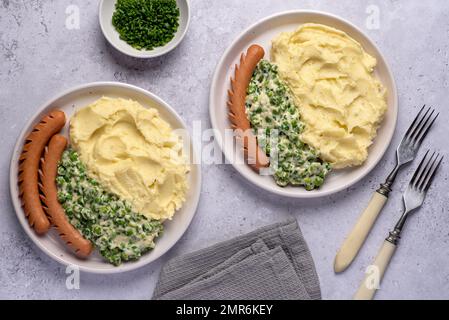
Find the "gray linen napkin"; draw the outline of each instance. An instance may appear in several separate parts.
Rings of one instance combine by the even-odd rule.
[[[289,219],[287,221],[264,227],[247,234],[171,260],[164,266],[154,292],[153,299],[170,300],[174,299],[179,300],[205,300],[209,299],[226,300],[240,299],[244,300],[257,299],[264,300],[295,299],[321,299],[319,282],[311,255],[295,219]]]

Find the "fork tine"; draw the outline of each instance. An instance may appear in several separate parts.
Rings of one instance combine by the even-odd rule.
[[[434,167],[432,172],[423,189],[425,192],[429,189],[433,181],[440,166],[444,158],[444,156],[441,156],[440,159],[435,167]]]
[[[438,158],[439,154],[438,153],[435,158],[434,155],[435,157],[435,152],[434,152],[427,163],[423,170],[421,175],[416,184],[415,184],[417,189],[420,191],[422,191],[428,177],[429,177],[435,163]]]
[[[411,142],[414,143],[416,136],[417,133],[427,122],[429,118],[429,113],[430,111],[434,112],[434,110],[433,109],[429,107],[419,121],[408,137]]]
[[[422,142],[438,117],[439,116],[439,112],[426,127],[423,127],[422,133],[420,132],[417,137],[418,140],[415,142],[416,146],[419,146]]]
[[[435,109],[433,109],[429,108],[420,123],[420,126],[417,127],[416,131],[413,135],[415,139],[420,135],[420,131],[421,133],[424,127],[425,128],[429,121],[432,117],[435,112]],[[430,114],[429,113],[428,115],[429,111],[431,111]]]
[[[408,137],[410,133],[414,127],[421,115],[423,111],[426,106],[425,104],[420,110],[416,117],[415,118],[412,123],[407,130],[405,134],[405,137]]]
[[[414,186],[417,179],[418,174],[419,174],[424,163],[427,157],[430,150],[428,150],[421,161],[417,169],[416,169],[414,174],[410,182],[410,186]]]

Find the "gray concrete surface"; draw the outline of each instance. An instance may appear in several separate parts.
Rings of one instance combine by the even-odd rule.
[[[184,41],[177,50],[161,58],[145,61],[125,57],[108,46],[101,33],[97,20],[98,1],[74,0],[53,1],[33,0],[0,0],[0,298],[12,299],[27,298],[95,299],[99,298],[150,299],[161,266],[169,258],[243,233],[290,216],[297,218],[307,239],[317,266],[324,299],[350,299],[360,283],[365,268],[372,260],[381,242],[402,210],[401,195],[414,164],[399,175],[395,191],[357,260],[343,275],[334,275],[332,268],[334,255],[346,234],[393,162],[394,149],[419,106],[425,103],[436,106],[442,113],[437,125],[426,141],[424,148],[437,148],[448,155],[448,90],[449,2],[444,0],[420,1],[391,0],[383,1],[329,0],[325,1],[249,0],[191,0],[192,18],[191,27]],[[367,178],[347,190],[323,199],[307,201],[287,199],[271,195],[250,185],[229,165],[203,166],[204,180],[201,202],[192,225],[178,244],[160,260],[135,272],[110,276],[82,274],[80,290],[67,290],[65,268],[53,261],[32,244],[19,224],[10,201],[8,179],[10,155],[19,132],[37,107],[52,96],[72,86],[97,80],[114,80],[138,85],[155,93],[171,104],[189,124],[201,118],[208,127],[208,92],[214,67],[227,46],[246,27],[265,16],[288,9],[317,9],[340,15],[362,28],[378,44],[390,63],[397,81],[400,100],[400,112],[396,134],[386,156]],[[410,220],[403,235],[402,243],[387,273],[377,297],[381,299],[449,299],[449,216],[446,206],[449,186],[447,163],[430,192],[423,209]],[[66,9],[69,4],[79,6],[81,19],[79,31],[65,28]],[[368,21],[374,4],[379,10],[379,29],[371,29]]]

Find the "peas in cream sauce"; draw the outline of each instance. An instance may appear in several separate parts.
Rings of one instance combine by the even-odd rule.
[[[327,174],[331,169],[331,164],[322,161],[316,151],[301,141],[300,136],[304,128],[298,109],[288,87],[279,77],[277,66],[265,60],[261,60],[255,70],[247,91],[246,106],[246,113],[252,127],[257,134],[261,146],[267,154],[271,156],[277,154],[278,160],[274,167],[274,179],[279,186],[295,185],[302,185],[307,190],[312,190],[321,186]],[[278,136],[275,150],[271,150],[271,144],[268,139],[275,129]]]
[[[69,149],[64,152],[58,168],[57,182],[58,190],[58,199],[65,211],[69,221],[85,238],[89,240],[98,248],[101,255],[111,264],[118,265],[125,261],[135,260],[155,246],[154,239],[163,233],[163,224],[157,220],[151,220],[142,215],[132,211],[131,206],[117,196],[104,190],[97,181],[89,177],[85,167],[76,151]]]

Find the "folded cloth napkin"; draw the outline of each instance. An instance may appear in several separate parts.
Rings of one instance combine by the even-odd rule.
[[[168,300],[264,300],[277,300],[284,299],[297,300],[320,299],[321,295],[318,278],[310,252],[295,219],[289,219],[287,221],[264,227],[242,236],[170,260],[162,269],[159,280],[154,291],[153,299]]]

